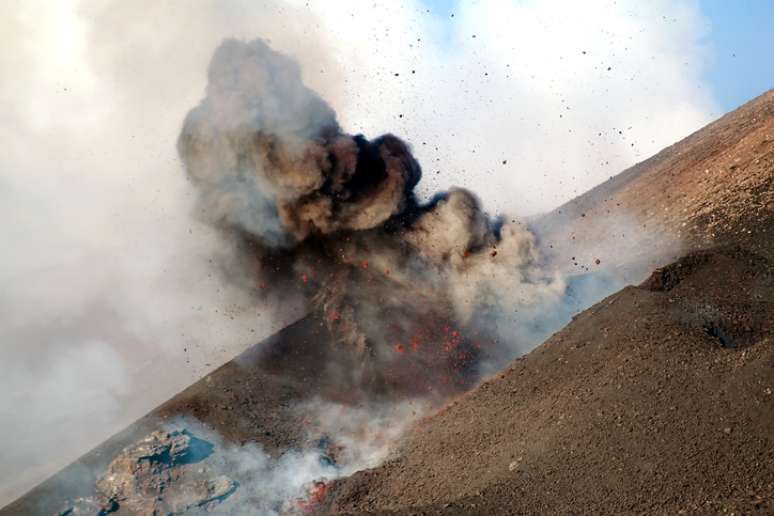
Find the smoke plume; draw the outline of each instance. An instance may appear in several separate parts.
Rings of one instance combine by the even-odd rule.
[[[197,212],[204,220],[236,238],[243,253],[243,269],[234,278],[258,292],[296,289],[304,295],[308,309],[323,316],[334,336],[340,361],[337,367],[350,373],[341,379],[374,392],[447,392],[468,386],[482,371],[481,362],[499,362],[513,355],[514,333],[509,330],[507,346],[499,329],[518,314],[520,307],[548,306],[558,301],[565,289],[561,279],[544,271],[532,234],[519,221],[489,218],[474,194],[461,188],[439,193],[426,203],[420,203],[414,193],[422,172],[407,143],[390,133],[371,140],[344,132],[329,105],[303,84],[298,64],[258,39],[247,43],[228,39],[215,51],[209,70],[206,97],[187,117],[177,145],[189,178],[199,191]]]
[[[257,277],[229,266],[235,285],[226,285],[211,264],[212,253],[229,256],[233,244],[187,216],[193,188],[180,172],[174,143],[186,112],[200,100],[212,51],[225,37],[252,38],[258,33],[302,62],[304,81],[334,107],[340,124],[350,131],[377,134],[391,129],[411,144],[426,173],[415,191],[422,200],[453,184],[472,188],[492,214],[510,210],[522,215],[550,209],[707,123],[719,110],[702,72],[712,56],[704,50],[708,26],[697,2],[459,2],[433,7],[419,1],[366,3],[288,0],[135,1],[87,0],[56,2],[28,0],[1,4],[0,29],[10,43],[0,51],[0,68],[9,79],[0,84],[0,130],[4,145],[0,163],[0,236],[5,244],[0,260],[0,342],[0,438],[15,444],[0,457],[0,505],[8,503],[132,421],[258,341],[279,330],[298,316],[288,297],[256,304],[254,295],[243,300],[241,288],[282,293],[278,278],[262,290]],[[499,344],[520,353],[567,320],[551,303],[530,305],[517,303],[525,284],[482,326],[510,336]],[[399,343],[407,350],[395,367],[418,363],[411,339]],[[500,302],[509,284],[489,276]],[[609,292],[607,288],[574,303],[573,311]],[[307,286],[296,272],[287,286],[312,288],[313,275]],[[446,332],[426,327],[418,335],[443,339]],[[345,360],[327,365],[349,376]],[[584,249],[574,248],[571,255],[588,264]],[[390,338],[386,353],[399,345]],[[619,239],[611,246],[620,257]]]

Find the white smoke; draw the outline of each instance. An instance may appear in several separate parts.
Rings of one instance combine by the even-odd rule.
[[[423,3],[280,2],[212,1],[181,2],[24,1],[0,6],[0,29],[8,42],[0,52],[0,70],[9,80],[0,83],[0,237],[5,244],[0,259],[0,393],[0,438],[15,445],[16,452],[0,457],[0,506],[208,371],[293,318],[294,310],[243,310],[242,293],[226,288],[211,265],[212,249],[230,247],[191,217],[192,196],[176,157],[175,142],[185,113],[203,94],[211,51],[226,37],[268,38],[273,46],[300,59],[305,81],[331,103],[348,129],[374,134],[390,131],[408,137],[425,169],[428,192],[454,184],[475,187],[487,206],[518,213],[552,206],[702,125],[715,107],[699,78],[705,58],[700,43],[707,26],[694,2],[643,3],[465,2],[447,12],[429,12]]]
[[[120,509],[131,513],[172,512],[176,514],[287,515],[308,513],[324,501],[329,482],[363,469],[375,467],[387,457],[398,438],[419,418],[425,407],[422,401],[371,404],[359,406],[345,405],[314,399],[293,407],[291,414],[305,430],[304,440],[291,449],[271,454],[259,444],[252,442],[237,444],[225,441],[218,433],[194,418],[182,416],[160,424],[160,429],[129,445],[114,457],[105,470],[97,471],[94,492],[70,493],[71,499],[61,501],[64,515],[88,508],[95,513],[102,509]]]
[[[223,475],[237,482],[238,486],[233,495],[217,508],[217,512],[243,515],[254,514],[271,515],[305,513],[304,506],[313,507],[318,500],[314,500],[313,486],[318,481],[326,485],[335,479],[348,476],[357,471],[377,466],[388,457],[395,442],[421,415],[425,408],[423,401],[378,404],[356,407],[329,402],[317,399],[298,405],[293,411],[307,430],[307,441],[300,446],[275,456],[268,453],[259,445],[252,443],[237,445],[225,442],[217,433],[191,418],[181,418],[168,425],[169,430],[186,430],[214,445],[212,456],[195,467],[204,468],[209,479]]]
[[[474,189],[489,209],[520,215],[553,208],[703,126],[720,113],[702,74],[708,61],[705,40],[710,28],[697,2],[661,0],[643,3],[634,0],[571,2],[556,0],[499,1],[451,1],[444,7],[416,3],[360,4],[327,1],[316,11],[332,34],[333,55],[340,56],[347,80],[342,94],[351,104],[341,109],[325,89],[319,89],[311,77],[307,82],[333,103],[342,124],[352,131],[378,132],[391,131],[410,141],[429,178],[422,186],[429,193],[454,185]],[[377,24],[362,23],[364,19],[379,19]]]

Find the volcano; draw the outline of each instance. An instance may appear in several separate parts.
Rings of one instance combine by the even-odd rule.
[[[593,272],[630,285],[574,317],[568,325],[499,373],[415,424],[383,465],[316,487],[300,510],[348,514],[374,513],[485,514],[588,512],[746,512],[774,510],[774,285],[774,90],[548,214],[529,221],[541,250],[556,266],[581,280]],[[359,403],[329,380],[334,371],[321,366],[335,350],[329,314],[322,310],[305,317],[216,370],[8,506],[0,514],[89,514],[121,508],[79,504],[78,500],[91,499],[117,458],[145,456],[136,443],[150,442],[166,462],[148,458],[164,478],[158,492],[174,490],[177,467],[192,466],[189,449],[194,438],[155,433],[179,417],[192,417],[234,445],[255,444],[276,457],[286,450],[308,446],[308,434],[292,406],[319,395],[344,403]],[[234,480],[219,477],[199,487],[180,507],[189,512],[223,509],[239,487]],[[336,452],[327,450],[321,456],[335,462]],[[487,248],[481,256],[495,257]]]
[[[505,371],[435,414],[406,438],[395,457],[378,468],[359,473],[333,486],[329,513],[430,514],[638,513],[772,513],[774,505],[774,280],[774,90],[769,92],[549,214],[533,221],[555,261],[570,270],[584,270],[597,259],[626,277],[656,266],[639,286],[629,286],[589,308],[529,354],[517,359]],[[631,221],[624,227],[616,226],[623,209]],[[675,254],[683,256],[670,264],[657,266]]]

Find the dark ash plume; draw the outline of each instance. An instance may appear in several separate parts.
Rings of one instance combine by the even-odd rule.
[[[292,246],[314,235],[325,235],[345,230],[364,230],[380,226],[389,218],[403,211],[420,176],[420,169],[405,143],[389,134],[371,142],[362,137],[343,134],[330,107],[302,83],[300,69],[295,61],[272,50],[260,40],[245,44],[230,39],[217,48],[210,67],[207,98],[187,116],[179,145],[189,176],[202,192],[202,209],[208,219],[223,226],[234,226],[252,234],[263,246]]]
[[[499,340],[504,326],[510,330],[520,307],[550,305],[563,294],[564,284],[543,272],[532,234],[521,224],[490,220],[473,194],[459,188],[437,195],[429,204],[419,204],[413,192],[422,173],[407,144],[391,134],[371,140],[343,133],[330,106],[303,84],[298,64],[258,40],[247,43],[229,39],[216,50],[211,64],[206,98],[187,117],[177,146],[191,181],[198,187],[201,217],[237,237],[240,247],[259,267],[239,280],[252,288],[297,289],[307,298],[308,308],[324,317],[338,344],[340,359],[326,366],[338,377],[377,392],[447,392],[466,387],[477,378],[482,358],[493,360],[511,358],[514,349]]]

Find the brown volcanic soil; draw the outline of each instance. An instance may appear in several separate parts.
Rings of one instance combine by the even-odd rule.
[[[324,387],[332,384],[322,366],[330,349],[330,335],[325,324],[313,317],[306,317],[252,348],[179,394],[152,412],[152,416],[163,419],[170,419],[182,414],[192,416],[218,432],[226,440],[237,443],[251,441],[260,443],[269,451],[285,450],[301,442],[305,430],[299,425],[296,417],[289,417],[286,409],[295,403],[322,392]]]
[[[739,249],[724,249],[690,256],[654,274],[642,287],[627,287],[583,313],[537,349],[513,363],[507,371],[451,405],[418,427],[406,440],[397,457],[375,470],[358,473],[336,486],[331,512],[457,513],[461,514],[666,512],[718,512],[724,509],[749,512],[760,507],[774,512],[774,266],[767,259]]]
[[[325,512],[342,513],[512,514],[517,513],[754,513],[774,513],[774,184],[774,91],[769,92],[698,132],[532,223],[548,255],[564,271],[613,270],[628,278],[680,254],[688,256],[653,273],[640,287],[627,287],[574,318],[570,324],[498,376],[425,421],[409,435],[392,460],[373,470],[361,472],[334,485]]]

